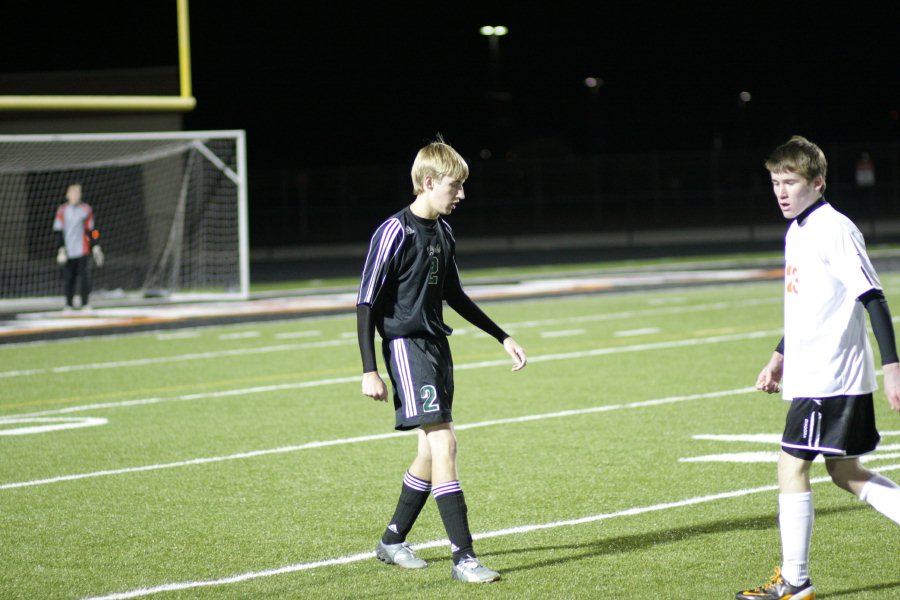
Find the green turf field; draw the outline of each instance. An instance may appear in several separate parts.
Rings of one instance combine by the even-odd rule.
[[[412,573],[374,561],[372,550],[394,508],[404,472],[415,451],[415,437],[393,432],[392,408],[361,396],[354,316],[0,346],[0,569],[0,598],[482,598],[727,599],[739,588],[762,582],[779,561],[774,458],[787,404],[750,389],[781,334],[780,283],[756,283],[482,304],[524,346],[531,360],[525,370],[513,374],[501,346],[449,313],[456,370],[455,418],[460,446],[460,474],[479,557],[504,576],[500,582],[479,587],[451,581],[449,550],[435,505],[429,501],[409,539],[430,567]],[[900,530],[884,517],[822,479],[825,467],[814,465],[816,514],[811,571],[821,599],[900,598]],[[900,420],[878,393],[876,399],[882,446],[867,465],[900,480]],[[900,275],[882,274],[888,299],[900,299]],[[760,442],[732,438],[741,434],[770,434]]]

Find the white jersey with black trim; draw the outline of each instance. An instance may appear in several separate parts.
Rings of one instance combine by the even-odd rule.
[[[784,353],[783,396],[786,401],[795,398],[824,398],[842,395],[858,395],[870,393],[877,389],[874,368],[874,357],[867,333],[865,310],[858,297],[871,289],[881,290],[881,284],[867,254],[862,234],[852,221],[827,203],[822,203],[801,220],[794,220],[788,229],[785,240]]]

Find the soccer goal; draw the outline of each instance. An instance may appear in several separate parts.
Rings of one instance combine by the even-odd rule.
[[[105,261],[92,269],[93,300],[153,298],[180,301],[203,298],[246,298],[249,294],[246,151],[244,131],[190,131],[151,133],[30,135],[0,135],[0,302],[5,305],[40,301],[48,306],[62,303],[61,268],[56,262],[57,241],[52,228],[57,207],[66,202],[65,193],[69,183],[82,183],[83,201],[92,207]]]

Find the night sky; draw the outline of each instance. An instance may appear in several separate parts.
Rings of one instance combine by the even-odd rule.
[[[193,90],[199,104],[184,120],[188,129],[247,129],[251,165],[298,166],[409,162],[418,147],[440,132],[464,153],[493,157],[682,150],[776,145],[795,132],[819,142],[898,140],[900,101],[900,62],[897,3],[858,3],[832,11],[822,3],[597,3],[576,10],[567,2],[386,3],[193,0],[190,5]],[[35,0],[5,8],[2,72],[177,66],[175,0],[136,2]],[[479,34],[481,25],[505,25],[509,31],[492,54],[489,39]],[[603,80],[593,91],[583,83],[587,76]]]

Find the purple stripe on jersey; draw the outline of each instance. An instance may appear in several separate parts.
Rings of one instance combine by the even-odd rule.
[[[364,275],[369,277],[368,286],[364,280],[361,286],[357,304],[370,303],[374,296],[376,282],[384,264],[388,260],[390,251],[394,241],[398,235],[403,235],[403,227],[398,219],[390,219],[384,223],[372,237],[368,257],[371,261],[364,266]],[[373,248],[377,238],[379,242],[377,250],[373,255]],[[380,277],[383,281],[384,275]]]
[[[398,338],[390,342],[392,348],[398,376],[402,390],[402,399],[404,407],[404,413],[406,418],[410,418],[417,415],[417,406],[408,356],[404,342],[404,338]]]
[[[404,476],[403,483],[405,486],[414,490],[427,493],[431,490],[431,483],[420,479],[412,475],[407,471]]]
[[[863,266],[861,264],[860,269],[868,283],[874,287],[876,285],[875,284],[872,280],[867,272]]]
[[[455,493],[463,493],[458,479],[445,483],[433,486],[432,491],[432,495],[436,498]]]

